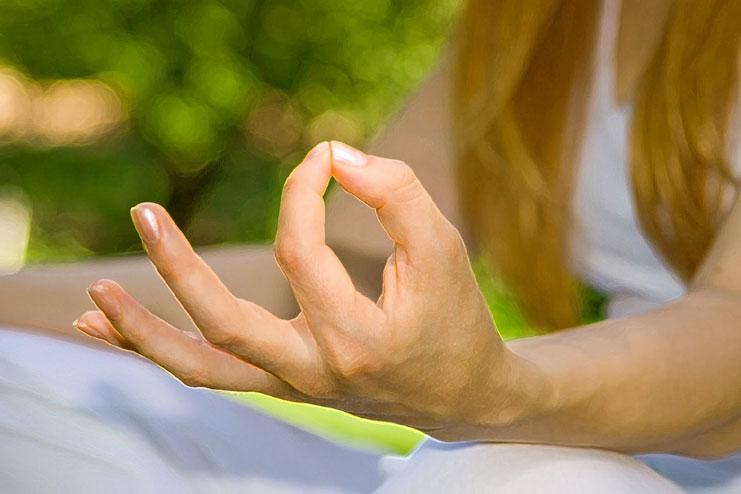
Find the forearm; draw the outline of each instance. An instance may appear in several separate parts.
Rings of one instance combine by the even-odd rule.
[[[671,451],[691,455],[714,456],[730,452],[741,447],[741,309],[740,294],[723,291],[699,290],[666,307],[633,318],[616,319],[553,334],[510,342],[509,346],[525,369],[525,376],[533,382],[528,383],[529,395],[522,404],[520,417],[506,424],[497,423],[496,412],[488,429],[489,439],[602,447],[630,452]]]
[[[512,388],[519,399],[506,422],[496,415],[496,398],[490,399],[492,413],[481,421],[485,424],[477,433],[483,439],[594,446],[631,452],[666,451],[698,456],[719,456],[741,448],[741,286],[741,199],[737,199],[689,287],[689,294],[677,302],[635,317],[611,320],[558,333],[510,342],[513,363],[510,367],[522,390]]]
[[[137,255],[75,263],[30,267],[13,275],[0,277],[0,325],[19,326],[77,335],[71,323],[82,313],[93,308],[85,289],[94,281],[101,278],[113,278],[118,280],[141,300],[153,312],[183,329],[192,329],[192,323],[156,273],[148,258],[142,255]],[[272,244],[248,246],[204,249],[200,253],[219,275],[224,282],[236,295],[261,304],[281,317],[292,317],[298,310],[288,285],[274,261]]]

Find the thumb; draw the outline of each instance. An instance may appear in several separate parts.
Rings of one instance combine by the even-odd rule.
[[[456,230],[443,216],[410,167],[402,161],[367,155],[343,143],[332,141],[330,144],[333,176],[346,191],[377,211],[378,218],[389,237],[412,257],[427,252],[436,251],[439,245],[450,237],[458,237]]]

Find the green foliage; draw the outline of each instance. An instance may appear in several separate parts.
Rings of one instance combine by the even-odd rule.
[[[336,138],[358,145],[379,129],[414,86],[424,78],[444,46],[461,0],[3,0],[0,4],[0,66],[10,65],[38,81],[93,77],[111,86],[122,101],[129,119],[125,128],[90,146],[45,147],[19,142],[0,145],[0,184],[18,185],[29,198],[34,212],[28,259],[35,262],[106,255],[141,249],[129,218],[129,207],[144,200],[165,204],[195,244],[272,240],[283,179],[307,149],[320,140]],[[422,436],[406,428],[355,419],[337,411],[287,404],[262,396],[247,396],[252,405],[332,438],[407,453]],[[474,268],[504,339],[534,334],[502,287],[478,261]]]
[[[165,203],[196,244],[271,239],[281,181],[304,152],[319,140],[335,137],[359,144],[379,129],[396,106],[425,75],[444,46],[460,0],[345,0],[108,0],[6,0],[0,3],[0,65],[9,65],[38,81],[89,77],[107,83],[120,96],[128,115],[126,130],[88,149],[37,149],[17,144],[0,152],[0,179],[20,184],[31,199],[35,217],[30,260],[109,254],[128,250],[136,243],[128,223],[127,209],[142,198]],[[87,218],[56,223],[48,218],[61,216]],[[85,184],[94,178],[98,188],[94,190]]]
[[[140,244],[130,225],[129,209],[134,203],[144,200],[165,201],[168,195],[166,174],[144,147],[131,142],[112,144],[105,147],[60,149],[56,148],[32,148],[15,146],[0,148],[0,183],[17,185],[31,199],[33,210],[33,231],[28,249],[28,257],[35,261],[41,261],[78,258],[104,253],[125,251]]]
[[[504,340],[533,336],[543,334],[542,330],[532,326],[526,319],[520,310],[510,291],[497,278],[488,264],[483,257],[479,256],[472,263],[476,278],[493,316],[499,332]],[[581,305],[582,313],[581,324],[590,324],[604,319],[606,315],[607,296],[590,286],[582,284],[580,288]]]

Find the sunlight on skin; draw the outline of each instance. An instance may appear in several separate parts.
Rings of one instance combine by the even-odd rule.
[[[110,87],[102,82],[92,79],[55,80],[48,82],[35,81],[10,68],[0,65],[0,142],[21,142],[57,146],[82,146],[98,141],[105,135],[119,127],[128,119],[122,101]]]
[[[741,236],[741,201],[737,202],[687,296],[669,305],[628,318],[610,320],[504,345],[474,276],[461,236],[442,215],[406,163],[370,156],[335,142],[319,144],[291,174],[284,187],[274,254],[302,310],[293,320],[280,319],[253,302],[235,298],[193,249],[164,209],[148,202],[133,209],[132,216],[151,261],[200,331],[195,335],[181,331],[150,313],[113,280],[98,280],[87,290],[99,310],[85,313],[76,324],[81,331],[152,360],[190,386],[263,393],[278,398],[339,409],[357,416],[409,426],[442,441],[489,440],[601,447],[627,452],[668,451],[711,458],[734,451],[740,427],[733,419],[737,411],[734,376],[739,334],[731,322],[738,319],[738,240]],[[378,219],[396,246],[383,271],[383,295],[375,302],[357,292],[342,264],[325,242],[323,195],[332,175],[345,190],[376,210]],[[700,340],[715,362],[692,360]],[[703,379],[718,386],[696,386]]]
[[[512,402],[502,407],[496,398],[517,396],[520,391],[504,387],[522,382],[514,356],[502,342],[477,284],[460,235],[440,212],[406,163],[367,155],[338,142],[318,144],[288,178],[284,188],[275,247],[276,260],[289,281],[303,312],[292,320],[282,320],[251,302],[235,298],[193,250],[162,207],[150,203],[137,206],[131,213],[148,255],[163,278],[201,332],[194,338],[151,314],[114,281],[100,279],[88,291],[99,310],[86,313],[75,323],[81,331],[120,347],[131,349],[160,365],[187,384],[236,391],[254,391],[289,400],[328,406],[364,417],[410,426],[439,438],[464,439],[475,435],[473,424],[482,422],[480,415],[501,409],[504,420],[511,420]],[[332,175],[349,192],[373,208],[396,247],[384,270],[384,291],[379,301],[372,301],[357,292],[343,266],[324,240],[324,193]]]

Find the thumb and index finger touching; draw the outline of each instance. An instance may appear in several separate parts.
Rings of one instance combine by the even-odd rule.
[[[348,192],[376,211],[380,222],[386,232],[396,245],[402,248],[412,260],[421,257],[438,243],[445,229],[451,227],[410,167],[402,161],[367,155],[351,147],[336,141],[331,141],[331,172],[341,186]]]
[[[400,161],[368,156],[340,142],[320,143],[293,172],[286,183],[276,239],[276,257],[284,269],[300,303],[316,309],[315,314],[332,313],[331,304],[340,309],[334,316],[340,315],[343,306],[356,306],[360,300],[344,267],[324,242],[324,203],[322,197],[331,177],[335,177],[345,190],[376,210],[380,221],[389,236],[412,258],[433,245],[440,228],[446,221],[409,167]],[[224,331],[244,327],[243,322],[229,319],[244,314],[244,306],[233,312],[234,298],[190,247],[182,234],[161,208],[150,205],[144,205],[135,211],[135,219],[150,256],[165,280],[207,338],[219,341]],[[264,368],[274,368],[260,357],[263,352],[270,354],[290,341],[294,357],[304,354],[296,335],[284,331],[270,332],[269,339],[258,328],[264,324],[275,326],[279,321],[268,313],[254,308],[250,333],[236,338],[254,350],[246,352],[247,359]],[[203,299],[201,289],[208,287],[209,297]],[[366,299],[369,306],[377,310],[376,304]],[[235,339],[233,335],[225,335],[224,341]],[[244,345],[240,345],[237,351],[241,356]],[[127,329],[118,324],[119,331]]]
[[[332,176],[349,193],[376,210],[380,223],[396,245],[397,258],[401,260],[399,249],[406,263],[423,264],[431,258],[430,253],[439,251],[440,242],[446,228],[451,228],[409,166],[400,161],[365,154],[343,143],[334,141],[319,143],[292,172],[284,186],[275,245],[276,259],[287,278],[302,309],[309,319],[344,319],[343,315],[364,307],[369,311],[377,310],[377,306],[365,297],[359,295],[342,263],[325,243],[325,207],[323,196]]]

